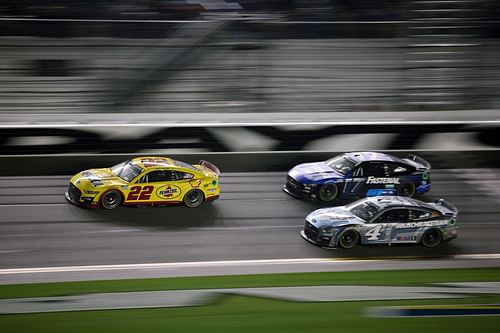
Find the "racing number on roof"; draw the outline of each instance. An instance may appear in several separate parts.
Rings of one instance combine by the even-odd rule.
[[[135,186],[131,187],[131,191],[129,193],[127,197],[127,200],[149,200],[151,196],[152,190],[153,192],[154,187],[149,185],[144,187],[140,186]]]

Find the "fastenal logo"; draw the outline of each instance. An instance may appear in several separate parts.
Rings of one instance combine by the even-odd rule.
[[[367,178],[366,184],[400,184],[400,179],[396,177],[375,177],[371,176]]]

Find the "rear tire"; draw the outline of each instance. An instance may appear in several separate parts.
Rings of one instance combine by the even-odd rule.
[[[101,201],[101,205],[104,209],[111,210],[116,208],[121,205],[122,199],[120,192],[119,192],[115,190],[110,190],[112,191],[107,192],[102,196]]]
[[[441,231],[437,229],[429,229],[424,232],[424,233],[421,238],[421,244],[425,247],[429,248],[433,248],[437,246],[441,243],[442,239]]]
[[[414,197],[416,193],[416,188],[414,184],[410,182],[403,182],[400,186],[397,191],[397,194],[400,196],[410,197]]]
[[[321,186],[318,191],[318,197],[321,201],[326,202],[330,202],[336,199],[339,193],[337,185],[332,183],[326,183]]]
[[[187,192],[183,199],[184,205],[190,208],[194,208],[199,206],[204,202],[205,198],[204,194],[201,190],[195,189],[194,189]]]
[[[354,229],[352,228],[347,228],[342,231],[340,235],[339,234],[338,243],[339,247],[346,249],[350,249],[353,248],[359,243],[360,237],[359,233]]]

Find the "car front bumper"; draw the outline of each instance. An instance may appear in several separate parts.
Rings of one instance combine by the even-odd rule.
[[[310,243],[319,247],[326,249],[334,249],[336,248],[332,242],[330,237],[328,240],[321,241],[318,241],[309,237],[306,233],[304,229],[300,231],[300,236]]]
[[[87,203],[86,201],[82,202],[77,201],[72,198],[68,192],[65,192],[65,198],[71,203],[77,206],[87,208],[93,209],[97,209],[99,205],[92,202]]]
[[[301,190],[291,187],[287,184],[283,186],[283,191],[288,194],[296,198],[304,200],[315,200],[316,198],[314,194],[310,192],[305,192]]]

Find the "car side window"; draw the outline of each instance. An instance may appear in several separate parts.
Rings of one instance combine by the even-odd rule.
[[[374,162],[369,164],[369,169],[366,174],[377,177],[394,177],[406,174],[410,173],[409,172],[408,168],[407,168],[395,163],[385,162]]]
[[[176,176],[175,171],[171,170],[156,170],[150,172],[142,178],[141,177],[141,182],[146,182],[150,183],[155,182],[165,182],[169,181],[176,180]]]
[[[389,177],[401,175],[407,172],[407,169],[397,164],[393,163],[384,163],[384,171],[387,177],[388,176]]]
[[[365,176],[385,177],[386,173],[384,167],[384,163],[378,162],[372,162],[368,164],[367,163],[365,170]]]
[[[409,220],[412,221],[424,221],[430,219],[432,216],[431,212],[423,210],[412,209],[410,210],[409,211]]]
[[[408,209],[390,209],[382,214],[375,222],[378,223],[390,223],[403,222],[408,220],[409,218],[409,213]]]
[[[179,180],[191,179],[195,176],[193,174],[185,172],[179,171],[175,171],[176,175],[176,179]]]

